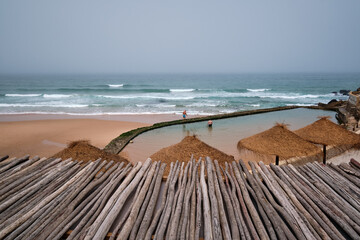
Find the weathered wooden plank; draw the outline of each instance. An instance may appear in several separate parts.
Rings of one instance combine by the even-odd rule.
[[[19,158],[15,159],[11,161],[7,164],[3,166],[0,167],[0,174],[5,173],[7,171],[8,171],[12,170],[12,168],[19,164],[21,164],[23,162],[28,160],[29,159],[29,155],[26,155],[26,156]],[[2,163],[1,161],[0,164]]]
[[[205,179],[205,166],[204,161],[201,161],[201,167],[200,184],[202,191],[203,207],[203,211],[204,231],[204,239],[207,240],[211,240],[215,237],[213,237],[213,232],[212,227],[213,229],[211,218],[211,211],[209,198],[208,194],[207,185]]]
[[[28,212],[11,224],[5,228],[0,231],[0,238],[4,237],[15,229],[23,223],[28,219],[36,212],[47,204],[62,192],[70,185],[75,181],[81,177],[84,172],[86,172],[87,168],[84,168],[76,175],[60,188],[55,192],[50,195],[44,199],[39,203],[33,209]]]
[[[140,210],[142,204],[145,198],[150,185],[154,175],[157,164],[155,161],[152,165],[144,183],[144,185],[141,190],[134,202],[134,206],[133,206],[129,216],[118,236],[117,238],[118,240],[123,239],[127,239],[131,232],[131,229],[136,220],[136,218]]]
[[[253,228],[258,231],[257,232],[258,236],[262,239],[269,239],[269,237],[266,231],[258,213],[250,197],[244,182],[242,180],[237,164],[233,161],[231,166],[230,167],[234,173],[235,175],[235,179],[241,189],[242,196],[252,219],[253,223],[255,227],[253,227],[249,229],[251,230]],[[254,230],[253,237],[254,237],[255,232]],[[239,195],[239,199],[240,197],[241,195]]]
[[[342,240],[342,235],[337,230],[326,216],[311,200],[295,183],[296,179],[293,179],[288,176],[286,170],[280,167],[274,167],[273,169],[277,176],[281,178],[284,183],[290,188],[297,199],[308,212],[311,216],[307,218],[314,228],[318,233],[322,239],[329,239],[341,238]],[[336,232],[335,234],[334,229]],[[273,165],[270,166],[273,167]]]
[[[171,163],[170,168],[169,174],[165,184],[165,186],[159,200],[157,201],[160,201],[160,206],[155,213],[155,214],[149,226],[146,231],[145,237],[144,239],[150,239],[153,234],[154,231],[159,220],[166,205],[167,198],[167,194],[170,183],[171,183],[177,169],[178,163],[178,161],[176,161],[175,166],[175,168],[173,163]],[[139,237],[139,239],[143,239],[142,237]]]
[[[40,159],[38,156],[36,156],[32,158],[26,161],[25,161],[17,166],[16,166],[13,168],[0,174],[0,180],[6,178],[6,177],[15,173],[21,170],[22,170]]]
[[[238,224],[241,239],[251,239],[251,236],[248,228],[246,223],[248,222],[252,224],[250,217],[248,213],[244,202],[241,193],[241,191],[235,181],[233,177],[233,173],[229,173],[229,166],[227,162],[225,165],[225,170],[220,166],[221,169],[224,174],[228,193],[232,202],[236,214],[236,220]],[[236,194],[236,192],[238,192],[240,197],[238,198]]]
[[[351,237],[355,239],[359,237],[359,236],[349,224],[346,220],[348,217],[343,214],[342,211],[337,208],[337,207],[325,200],[324,196],[322,194],[318,194],[313,188],[313,186],[303,175],[299,173],[295,167],[291,165],[289,165],[289,169],[293,173],[292,176],[297,178],[298,182],[301,183],[299,186],[312,201],[323,211],[332,219]]]
[[[162,214],[162,216],[155,233],[155,238],[159,239],[163,239],[165,234],[166,229],[169,223],[170,216],[172,208],[175,195],[175,185],[178,179],[182,177],[178,175],[180,171],[180,166],[178,166],[176,170],[175,174],[170,184],[168,193],[167,194],[167,201],[166,206]]]
[[[151,159],[147,159],[144,164],[133,179],[127,177],[124,181],[119,187],[114,194],[115,196],[120,195],[117,199],[110,211],[110,208],[105,207],[103,216],[109,211],[105,218],[102,222],[99,228],[95,227],[91,229],[85,239],[90,239],[92,234],[95,232],[93,237],[96,239],[103,239],[106,235],[115,219],[121,210],[126,200],[129,196],[132,191],[140,181],[143,175],[151,163]],[[112,201],[108,206],[112,206]],[[131,179],[133,180],[129,183],[128,183]],[[133,170],[137,168],[135,166]]]
[[[84,199],[78,206],[68,207],[72,209],[70,213],[66,215],[66,218],[59,224],[55,227],[51,228],[53,229],[51,233],[47,238],[50,239],[60,239],[63,234],[72,226],[74,222],[78,221],[79,218],[85,214],[84,211],[94,204],[96,204],[92,199],[97,199],[101,196],[103,197],[104,192],[106,188],[112,177],[114,177],[116,174],[115,170],[122,167],[122,163],[119,167],[118,163],[117,163],[105,173],[102,177],[97,179],[87,186],[86,188],[93,190],[89,196]],[[88,192],[85,188],[82,192]],[[102,190],[101,194],[98,193]],[[70,203],[74,205],[74,202]]]
[[[123,178],[132,170],[132,168],[131,164],[129,164],[124,168],[122,169],[118,167],[115,171],[111,178],[110,182],[107,186],[106,189],[107,188],[103,196],[103,198],[96,202],[95,205],[77,225],[74,230],[70,235],[68,239],[84,239],[91,226],[104,208],[111,196],[114,191]]]

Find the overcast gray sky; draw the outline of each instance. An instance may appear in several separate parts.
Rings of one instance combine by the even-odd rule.
[[[1,0],[0,5],[0,73],[125,73],[170,72],[332,72],[360,72],[360,0],[303,0],[299,1],[279,0],[264,1],[244,0],[225,1],[199,0],[149,0],[123,1],[119,0],[93,1],[62,0],[58,1],[42,0]]]

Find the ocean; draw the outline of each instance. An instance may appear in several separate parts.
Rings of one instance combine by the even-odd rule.
[[[326,103],[333,99],[346,100],[348,97],[338,93],[341,89],[356,90],[360,85],[360,73],[296,73],[286,74],[281,74],[132,74],[110,75],[0,75],[0,114],[58,114],[81,115],[152,114],[182,114],[183,110],[187,110],[188,115],[206,115],[235,112],[239,111],[290,105],[307,106],[316,105],[320,102]]]

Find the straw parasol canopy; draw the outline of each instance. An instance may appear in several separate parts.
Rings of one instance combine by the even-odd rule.
[[[354,145],[360,143],[360,136],[345,129],[331,121],[328,117],[320,117],[320,119],[313,123],[305,127],[295,131],[297,135],[306,140],[313,143],[325,145],[333,145],[337,146],[342,145]]]
[[[219,164],[223,166],[225,162],[230,162],[234,161],[234,157],[226,154],[221,151],[210,146],[200,140],[195,136],[186,136],[182,141],[178,143],[162,149],[150,156],[151,159],[155,161],[161,161],[167,163],[167,166],[165,172],[165,177],[168,173],[170,168],[170,163],[179,160],[179,161],[188,162],[191,158],[192,154],[195,160],[198,160],[200,157],[205,160],[205,157],[209,157],[214,160],[218,160]]]
[[[118,155],[111,154],[104,151],[90,144],[90,141],[86,140],[78,140],[80,141],[69,142],[68,147],[55,154],[53,157],[56,158],[61,158],[64,160],[70,158],[74,160],[83,161],[83,162],[94,161],[100,158],[103,160],[118,162],[124,162],[124,164],[128,164],[129,162],[128,160]]]
[[[275,126],[265,131],[247,138],[243,139],[239,141],[237,146],[239,150],[245,149],[250,150],[257,153],[267,155],[274,155],[286,159],[294,157],[308,156],[314,155],[321,152],[320,148],[309,142],[301,138],[294,133],[287,129],[286,125],[282,124],[276,124]]]

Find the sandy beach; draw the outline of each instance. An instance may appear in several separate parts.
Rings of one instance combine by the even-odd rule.
[[[32,156],[37,155],[43,157],[47,157],[51,156],[64,148],[69,142],[83,139],[90,140],[91,144],[97,147],[102,148],[110,142],[114,138],[124,132],[140,127],[149,125],[149,119],[144,119],[142,123],[140,117],[135,121],[106,120],[94,119],[57,119],[35,120],[27,120],[38,116],[22,116],[22,118],[17,117],[17,121],[0,121],[0,128],[1,135],[0,142],[0,155],[6,155],[19,157],[28,154]],[[41,116],[44,118],[49,117],[54,119],[54,116]]]

